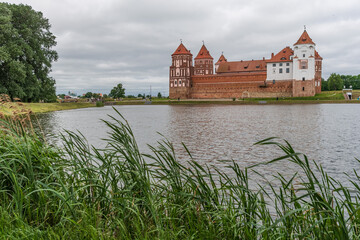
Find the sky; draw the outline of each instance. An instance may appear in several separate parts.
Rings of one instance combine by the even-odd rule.
[[[316,49],[323,58],[323,78],[327,79],[331,73],[355,75],[360,74],[360,0],[251,0],[183,0],[179,1],[169,0],[13,0],[8,3],[31,5],[34,10],[42,12],[52,25],[51,32],[56,36],[57,44],[54,48],[59,54],[59,60],[53,63],[51,76],[55,78],[57,93],[75,92],[79,95],[89,91],[107,94],[119,83],[123,84],[127,94],[150,93],[150,87],[153,95],[160,92],[167,97],[168,93],[169,67],[171,63],[171,55],[182,41],[195,57],[204,42],[215,62],[223,52],[228,61],[235,61],[267,58],[288,46],[292,47],[304,30],[304,26],[316,45]]]

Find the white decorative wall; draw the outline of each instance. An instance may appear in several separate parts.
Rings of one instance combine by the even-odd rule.
[[[306,80],[311,80],[315,78],[315,46],[312,44],[300,44],[294,46],[294,50],[293,69],[293,76],[295,80],[303,80],[304,77],[305,79]],[[307,67],[306,69],[302,69],[300,64],[301,64],[302,59],[303,60],[307,61]]]
[[[279,62],[275,63],[267,63],[267,81],[278,80],[289,80],[293,79],[293,63],[291,62]],[[287,73],[286,69],[289,69],[289,73]],[[282,72],[279,70],[282,69]]]

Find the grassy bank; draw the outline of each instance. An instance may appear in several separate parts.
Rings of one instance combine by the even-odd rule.
[[[32,112],[33,113],[41,113],[54,111],[65,110],[75,109],[82,108],[95,107],[95,104],[91,103],[23,103],[9,102],[4,104],[0,105],[0,112],[1,112],[6,115],[11,115],[15,113],[20,113],[24,110],[27,110]]]
[[[151,154],[144,155],[140,153],[129,125],[119,115],[109,121],[104,121],[108,128],[107,147],[103,149],[91,148],[83,137],[71,132],[62,137],[63,149],[47,145],[38,137],[2,122],[0,135],[0,236],[4,239],[214,239],[356,239],[360,237],[360,177],[352,181],[352,188],[346,188],[326,174],[319,165],[310,163],[306,156],[295,152],[288,143],[282,144],[271,138],[258,143],[260,145],[272,145],[283,150],[283,156],[270,161],[264,160],[263,164],[270,164],[280,161],[289,161],[298,165],[299,174],[294,172],[290,179],[275,174],[281,184],[276,186],[268,183],[271,187],[259,186],[259,190],[250,190],[248,172],[257,167],[242,169],[234,162],[228,162],[226,173],[223,169],[215,169],[216,174],[207,166],[192,160],[190,153],[186,166],[178,162],[171,143],[162,140],[157,147],[150,146]],[[313,172],[320,172],[320,176]]]
[[[356,98],[360,95],[360,90],[353,90],[353,100],[345,100],[342,91],[325,91],[321,93],[314,96],[308,97],[294,97],[272,98],[258,98],[238,99],[232,100],[234,99],[180,99],[180,101],[176,99],[161,99],[153,98],[151,104],[158,105],[167,105],[200,104],[228,104],[232,105],[253,104],[315,104],[324,103],[328,104],[333,103],[360,103]],[[124,99],[123,101],[113,102],[114,105],[141,105],[145,104],[145,100]]]

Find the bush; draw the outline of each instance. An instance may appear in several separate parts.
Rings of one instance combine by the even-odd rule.
[[[104,102],[100,101],[97,101],[96,103],[96,107],[104,107]]]

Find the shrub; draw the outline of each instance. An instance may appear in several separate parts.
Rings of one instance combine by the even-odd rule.
[[[104,107],[104,102],[100,101],[97,101],[96,103],[96,107]]]

